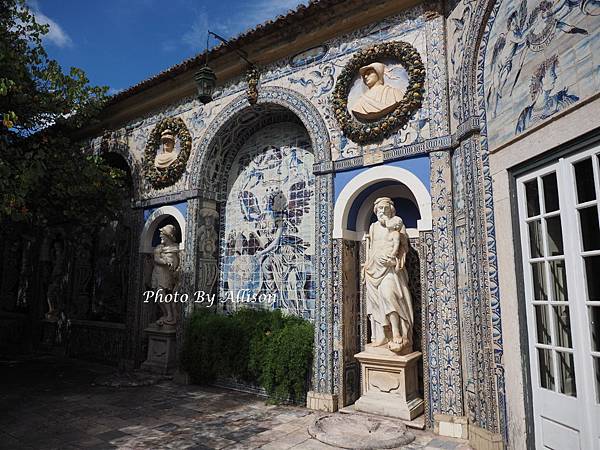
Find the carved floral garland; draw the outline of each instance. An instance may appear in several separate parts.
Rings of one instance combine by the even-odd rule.
[[[186,168],[186,166],[191,150],[192,138],[184,122],[181,118],[165,118],[158,123],[150,134],[145,148],[143,165],[146,178],[154,188],[158,189],[170,186],[180,179]],[[165,168],[157,168],[154,164],[156,153],[161,143],[161,133],[169,128],[180,142],[180,150],[178,155],[171,165]]]
[[[338,78],[333,93],[333,104],[335,116],[344,134],[353,141],[362,144],[384,139],[408,123],[411,117],[422,105],[425,76],[425,67],[417,50],[407,42],[389,42],[372,46],[356,53],[345,66]],[[405,68],[409,76],[409,84],[403,98],[395,109],[381,119],[366,123],[359,122],[348,112],[348,95],[354,79],[360,68],[383,59],[395,59]]]

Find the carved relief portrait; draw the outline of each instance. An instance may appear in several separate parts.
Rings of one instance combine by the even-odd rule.
[[[161,150],[157,154],[155,158],[154,163],[155,167],[160,168],[166,168],[170,166],[176,159],[179,152],[175,148],[175,137],[170,129],[165,129],[161,134]]]
[[[157,124],[150,134],[145,150],[144,157],[144,169],[145,177],[155,189],[165,188],[174,184],[179,180],[185,171],[191,148],[191,144],[192,138],[183,120],[179,118],[165,118]]]
[[[359,68],[359,73],[360,77],[354,84],[349,95],[349,107],[355,118],[365,121],[371,121],[379,119],[383,117],[395,109],[403,98],[406,92],[406,86],[408,82],[405,71],[399,68],[403,73],[403,77],[391,75],[391,71],[384,63],[376,62]],[[356,96],[356,91],[360,91],[360,97],[353,99],[353,94]],[[395,81],[392,86],[390,78]],[[391,68],[396,72],[397,67]],[[401,84],[397,82],[401,80]]]
[[[348,61],[337,80],[333,95],[334,113],[344,135],[356,143],[365,144],[382,140],[401,129],[421,107],[425,85],[425,67],[417,50],[410,43],[398,41],[374,45],[358,52]]]

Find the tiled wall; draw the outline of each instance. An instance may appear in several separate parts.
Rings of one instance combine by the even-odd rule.
[[[237,304],[230,299],[257,295],[256,307],[274,306],[292,314],[312,319],[315,302],[314,269],[315,247],[315,193],[312,169],[314,158],[306,130],[298,124],[284,123],[267,126],[252,136],[244,145],[235,159],[229,176],[228,195],[224,213],[225,221],[222,231],[220,297],[230,311]],[[260,294],[270,294],[269,298],[259,297]]]
[[[488,41],[485,59],[485,98],[489,145],[493,149],[554,116],[596,93],[600,90],[600,5],[594,1],[584,2],[524,0],[520,2],[503,1],[498,10]]]

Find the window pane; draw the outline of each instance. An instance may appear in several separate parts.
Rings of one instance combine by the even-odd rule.
[[[532,268],[533,282],[533,290],[534,300],[547,300],[547,296],[546,281],[544,274],[544,262],[531,263]]]
[[[589,301],[600,301],[600,256],[590,256],[584,258],[586,267],[587,291]]]
[[[572,343],[570,325],[569,310],[567,306],[553,306],[554,316],[554,321],[556,342],[555,345],[562,347],[568,348],[572,348]]]
[[[578,203],[581,203],[592,200],[596,198],[595,192],[593,171],[591,158],[589,158],[574,164],[575,172],[575,177],[577,185],[577,195]]]
[[[588,308],[590,325],[592,350],[595,351],[600,352],[600,306],[591,306]]]
[[[537,179],[535,179],[525,183],[525,188],[527,207],[527,217],[535,216],[540,214],[540,210],[538,188]]]
[[[549,266],[551,273],[551,286],[553,295],[552,300],[557,301],[568,301],[567,282],[565,264],[565,260],[553,260],[549,262]]]
[[[600,249],[600,231],[598,221],[597,206],[592,206],[590,207],[579,210],[581,230],[583,242],[583,247],[584,251]]]
[[[555,217],[549,218],[546,221],[548,237],[548,246],[549,256],[556,256],[564,254],[563,243],[561,225],[561,220],[559,215]]]
[[[573,355],[571,353],[563,352],[557,352],[558,368],[560,383],[560,392],[564,394],[576,397],[576,387],[574,363]]]
[[[538,258],[544,256],[543,250],[543,246],[541,224],[541,220],[537,219],[529,223],[529,234],[530,240],[531,258]]]
[[[549,307],[545,305],[535,305],[536,324],[537,332],[537,342],[543,344],[551,345],[550,326],[548,311]]]
[[[554,172],[543,177],[542,178],[543,187],[544,191],[544,197],[545,211],[546,213],[558,210],[559,208],[558,190],[557,183],[556,173]]]
[[[546,349],[538,349],[539,366],[541,387],[552,390],[556,389],[555,388],[554,375],[553,368],[552,355],[550,350]]]

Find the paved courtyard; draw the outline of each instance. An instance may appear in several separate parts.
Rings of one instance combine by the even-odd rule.
[[[257,449],[331,449],[335,448],[310,438],[306,427],[319,414],[300,407],[266,405],[264,399],[252,395],[204,386],[183,386],[165,380],[156,385],[136,387],[111,387],[96,385],[94,381],[113,372],[113,368],[83,362],[46,356],[14,360],[0,359],[0,449],[80,449],[84,448],[105,449],[117,448],[128,449]],[[416,431],[416,441],[403,448],[461,450],[470,448],[460,441],[440,438],[428,432]]]

